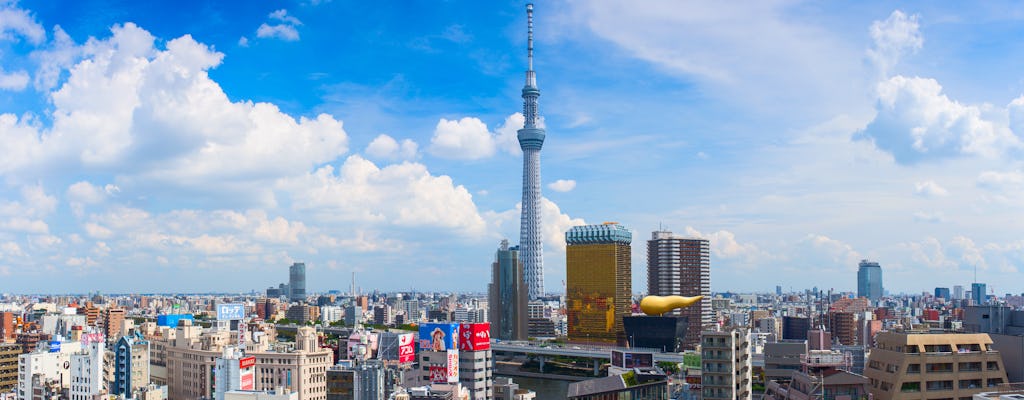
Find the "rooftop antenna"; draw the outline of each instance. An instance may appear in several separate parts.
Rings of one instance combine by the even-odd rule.
[[[533,3],[528,3],[526,6],[528,18],[528,70],[533,72]],[[531,80],[530,84],[531,83],[536,83]]]

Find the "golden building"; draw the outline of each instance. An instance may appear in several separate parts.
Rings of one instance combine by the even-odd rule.
[[[1000,353],[991,349],[992,341],[988,334],[928,334],[883,332],[877,335],[875,348],[871,350],[865,374],[869,379],[871,393],[876,400],[901,399],[970,399],[974,395],[1008,382]]]
[[[631,231],[616,223],[606,223],[599,225],[574,226],[566,234],[568,340],[574,342],[614,344],[625,345],[625,336],[622,317],[631,315]]]

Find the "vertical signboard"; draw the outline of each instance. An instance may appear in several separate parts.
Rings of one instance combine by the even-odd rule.
[[[406,334],[400,334],[398,337],[398,361],[401,363],[409,363],[415,360],[414,340],[414,336],[411,332]]]
[[[239,386],[240,390],[248,390],[250,391],[255,390],[255,381],[254,377],[255,371],[256,358],[252,356],[239,358]]]
[[[447,383],[454,383],[458,382],[459,378],[459,355],[458,350],[447,350],[447,366],[446,364],[447,371]]]
[[[430,382],[433,383],[447,383],[447,379],[445,366],[436,364],[429,366]]]

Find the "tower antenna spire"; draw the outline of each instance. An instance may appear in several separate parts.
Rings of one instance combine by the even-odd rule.
[[[546,135],[544,129],[538,126],[538,99],[540,92],[536,84],[535,72],[533,68],[533,3],[526,5],[528,20],[528,69],[526,73],[525,85],[522,90],[524,123],[523,129],[518,130],[517,138],[523,153],[523,189],[520,237],[520,257],[524,270],[524,280],[528,287],[529,299],[534,300],[544,295],[543,243],[541,229],[541,199],[540,152]]]
[[[533,71],[533,4],[529,2],[526,6],[527,10],[528,22],[528,70]]]

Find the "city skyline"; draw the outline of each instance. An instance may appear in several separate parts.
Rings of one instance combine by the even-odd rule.
[[[7,292],[206,292],[258,290],[281,280],[281,270],[295,262],[306,262],[309,293],[347,288],[355,271],[361,288],[485,291],[496,244],[519,235],[521,98],[524,1],[485,5],[471,2],[386,7],[332,0],[279,4],[136,4],[24,2],[0,6],[0,178],[0,277]],[[711,289],[716,292],[818,287],[854,291],[859,259],[870,259],[885,266],[885,288],[894,294],[970,285],[974,269],[993,294],[1011,292],[1024,281],[1019,269],[1024,260],[1024,184],[1022,157],[1024,85],[1018,66],[1021,6],[1005,2],[971,9],[925,2],[731,5],[669,2],[637,4],[552,2],[537,6],[538,66],[545,92],[541,125],[557,133],[545,142],[542,213],[547,292],[560,292],[565,275],[564,233],[572,226],[618,220],[639,236],[664,228],[711,241]],[[644,246],[635,246],[633,285],[645,287]],[[743,279],[759,272],[770,273],[774,281]]]

